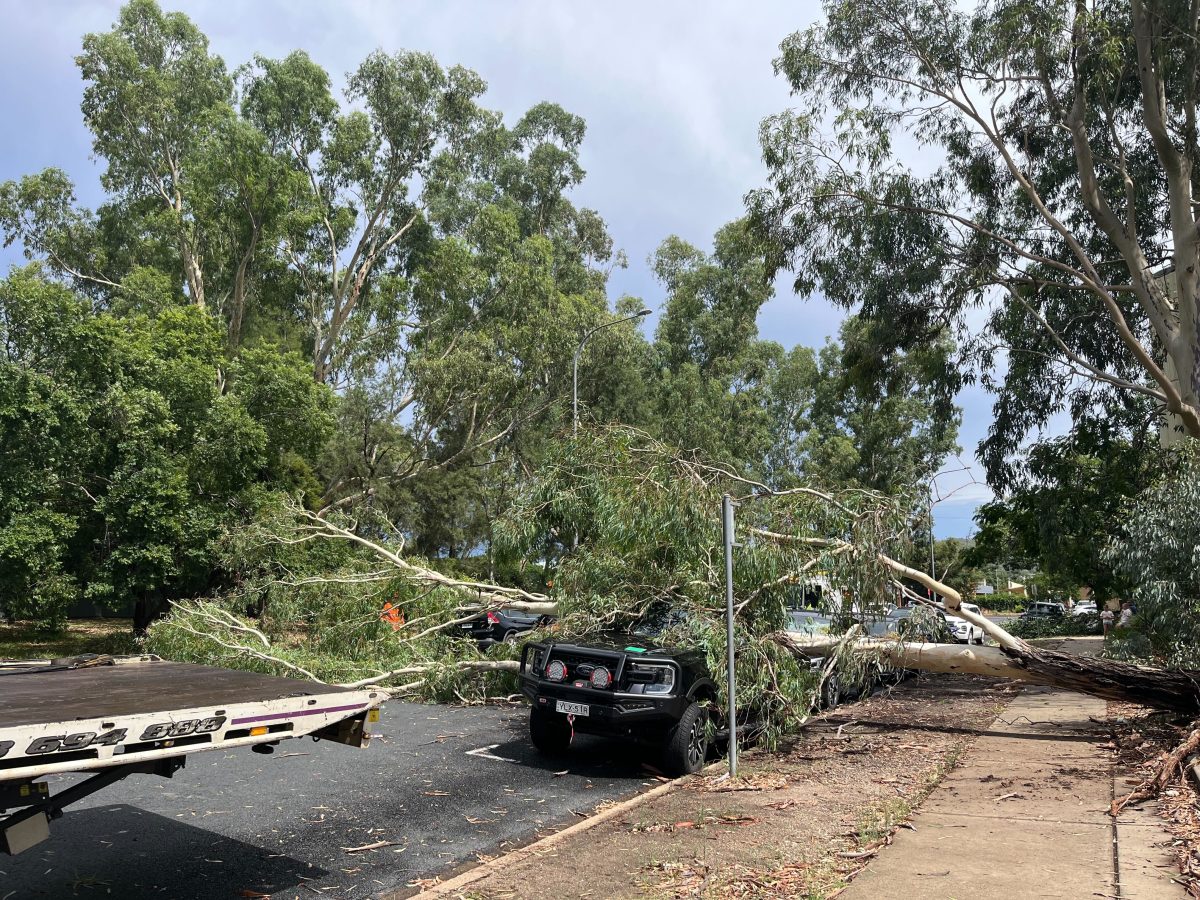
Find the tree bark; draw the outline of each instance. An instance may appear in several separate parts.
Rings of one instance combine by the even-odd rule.
[[[1012,647],[969,647],[868,638],[856,641],[851,646],[855,652],[888,660],[897,667],[938,673],[971,674],[1013,679],[1075,691],[1106,699],[1133,703],[1194,716],[1200,715],[1200,671],[1168,670],[1032,647],[1022,642]],[[787,632],[773,634],[774,640],[801,657],[823,656],[832,651],[839,641],[834,638],[807,638]]]

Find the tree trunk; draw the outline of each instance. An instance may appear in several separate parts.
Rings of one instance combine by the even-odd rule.
[[[898,667],[940,673],[981,675],[1013,679],[1075,691],[1106,699],[1133,703],[1193,716],[1200,715],[1200,671],[1167,670],[1037,648],[1021,642],[1011,647],[964,647],[957,645],[917,643],[868,638],[856,641],[850,646],[856,652],[885,659]],[[799,657],[826,656],[839,642],[835,639],[819,638],[811,639],[782,631],[772,637]]]

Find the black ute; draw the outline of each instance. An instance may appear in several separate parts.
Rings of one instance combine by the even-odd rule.
[[[575,732],[630,739],[661,747],[666,772],[679,776],[697,771],[704,765],[710,736],[710,708],[718,695],[702,652],[668,649],[644,634],[610,634],[584,644],[546,642],[528,643],[522,649],[520,675],[521,689],[532,705],[530,723],[531,739],[538,750],[550,756],[565,753]]]

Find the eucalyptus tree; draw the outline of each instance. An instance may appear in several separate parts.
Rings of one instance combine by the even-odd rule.
[[[775,67],[792,85],[796,106],[763,122],[762,141],[771,184],[748,197],[753,218],[773,248],[772,267],[792,267],[799,292],[815,291],[886,326],[875,333],[882,347],[914,347],[946,332],[958,337],[964,359],[999,367],[995,426],[983,448],[992,481],[1001,488],[1012,474],[1005,461],[1027,432],[1064,408],[1078,413],[1115,392],[1132,393],[1169,427],[1200,437],[1200,378],[1197,300],[1200,290],[1200,241],[1193,207],[1198,55],[1198,19],[1184,6],[1147,0],[1093,4],[1039,4],[1012,0],[961,7],[930,0],[829,0],[823,22],[785,39]]]
[[[774,291],[766,275],[763,248],[741,219],[723,226],[714,237],[712,253],[706,253],[675,236],[665,239],[651,259],[654,272],[666,292],[666,303],[654,337],[656,409],[651,430],[678,445],[759,473],[769,450],[770,422],[767,410],[767,384],[781,350],[778,345],[758,339],[757,315]]]
[[[840,326],[839,341],[825,344],[808,373],[811,379],[807,393],[811,396],[806,429],[796,437],[793,451],[797,474],[819,484],[863,487],[897,496],[929,481],[941,468],[947,455],[957,451],[956,439],[961,412],[948,392],[945,374],[954,349],[946,339],[885,354],[879,353],[878,323],[851,316]]]
[[[250,522],[272,497],[311,487],[311,463],[330,428],[330,392],[309,378],[301,357],[248,347],[231,359],[226,354],[219,325],[201,309],[166,304],[159,313],[117,316],[93,309],[89,299],[42,277],[32,268],[15,271],[0,284],[0,471],[0,602],[9,614],[57,625],[72,602],[85,598],[110,607],[137,603],[136,627],[143,629],[168,598],[190,597],[220,587],[225,574],[216,548],[229,532]]]
[[[1123,595],[1134,583],[1115,570],[1105,551],[1111,537],[1123,533],[1129,516],[1126,508],[1158,480],[1170,476],[1172,470],[1163,458],[1158,433],[1143,417],[1093,419],[1065,436],[1030,445],[1017,461],[1018,479],[1005,497],[982,506],[975,516],[979,531],[968,555],[973,565],[1000,564],[1015,568],[1036,568],[1044,577],[1072,592],[1081,585],[1089,585],[1100,599]],[[1189,527],[1181,521],[1181,532]]]

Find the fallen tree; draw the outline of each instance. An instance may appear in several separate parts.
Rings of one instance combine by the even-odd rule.
[[[733,495],[741,503],[735,576],[738,706],[763,724],[768,744],[802,722],[820,681],[807,662],[810,655],[829,656],[837,643],[842,660],[885,660],[897,668],[984,675],[1046,685],[1195,716],[1200,712],[1200,674],[1077,655],[1033,646],[964,607],[959,593],[903,560],[911,507],[906,500],[863,490],[827,491],[808,486],[778,490],[652,440],[631,428],[584,429],[547,464],[497,526],[497,550],[554,573],[549,592],[462,578],[405,554],[402,539],[383,522],[358,523],[345,512],[323,515],[293,507],[276,528],[253,539],[272,553],[336,548],[340,569],[325,571],[276,557],[236,595],[208,604],[182,604],[151,634],[166,655],[226,665],[241,665],[346,684],[374,683],[431,698],[512,694],[517,647],[499,644],[484,657],[456,626],[480,610],[510,606],[558,616],[555,639],[585,639],[598,630],[625,628],[654,611],[681,609],[690,615],[666,640],[704,650],[718,684],[725,679],[724,581],[718,513],[722,493]],[[996,646],[972,648],[841,635],[813,641],[788,632],[787,606],[816,570],[854,599],[855,615],[871,616],[919,586],[944,598],[945,609],[980,628]],[[236,614],[259,589],[276,592],[263,617],[250,622]],[[389,604],[405,613],[398,621],[381,622],[380,608]]]
[[[946,674],[969,674],[1012,679],[1079,692],[1111,700],[1133,703],[1194,716],[1200,715],[1200,672],[1174,671],[1034,647],[1019,641],[1016,647],[969,646],[913,642],[863,637],[848,646],[853,651],[886,661],[896,668]],[[801,658],[824,658],[840,644],[837,639],[811,638],[788,632],[778,632],[772,638]]]

